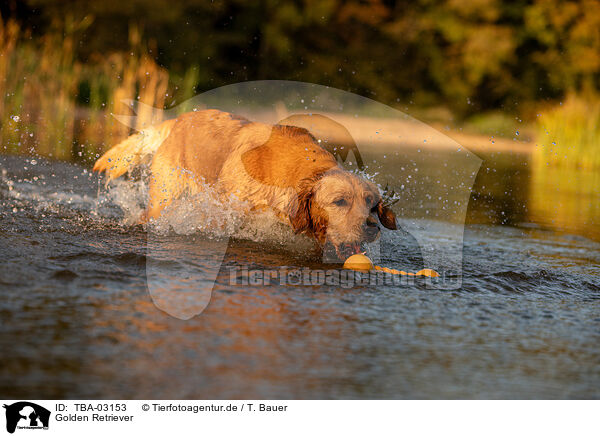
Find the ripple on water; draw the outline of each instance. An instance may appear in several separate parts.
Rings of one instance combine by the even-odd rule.
[[[186,240],[185,260],[147,252],[148,231],[132,224],[132,217],[141,210],[144,186],[131,188],[126,183],[110,191],[99,190],[99,180],[80,167],[42,160],[24,170],[23,158],[2,158],[0,179],[0,316],[4,333],[0,336],[0,348],[10,350],[0,367],[0,392],[11,397],[177,397],[177,398],[269,397],[270,398],[599,398],[600,372],[598,346],[600,319],[599,245],[583,237],[570,237],[536,228],[473,226],[466,228],[463,287],[453,291],[429,290],[422,286],[372,286],[369,283],[349,290],[333,286],[296,286],[275,284],[248,287],[231,284],[228,266],[249,266],[253,268],[278,270],[281,266],[313,270],[321,267],[308,248],[306,239],[296,238],[285,228],[260,216],[255,224],[234,215],[234,207],[221,210],[235,224],[206,235],[189,216],[224,218],[215,211],[194,210],[194,201],[173,212],[172,222],[158,223],[151,237],[176,247]],[[145,286],[148,261],[164,269],[202,267],[213,245],[230,238],[209,306],[200,316],[185,321],[174,319],[154,307]],[[420,257],[403,241],[394,241],[381,259]],[[427,248],[435,247],[436,234],[431,230]],[[211,199],[195,200],[210,209]],[[173,224],[173,229],[161,231],[160,224]]]

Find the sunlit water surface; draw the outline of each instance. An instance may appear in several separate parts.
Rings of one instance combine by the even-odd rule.
[[[97,177],[74,165],[2,156],[0,188],[0,306],[2,363],[0,367],[0,396],[30,398],[446,398],[600,398],[600,244],[582,232],[556,232],[528,219],[523,167],[480,172],[479,191],[471,200],[468,225],[465,232],[463,287],[453,291],[428,290],[419,282],[409,286],[358,286],[354,287],[281,285],[243,286],[230,283],[231,266],[261,269],[294,268],[319,268],[319,262],[300,239],[286,244],[285,228],[261,228],[231,218],[236,237],[230,241],[208,307],[200,315],[184,321],[170,316],[155,307],[147,289],[146,266],[150,260],[161,267],[147,250],[148,233],[139,226],[127,226],[121,204],[135,210],[130,191],[114,191],[109,196],[100,186]],[[159,231],[151,237],[163,243],[196,247],[186,252],[186,262],[200,266],[216,240],[204,237],[201,229],[187,236]],[[416,270],[422,260],[412,244],[394,246],[385,262]],[[496,188],[497,196],[481,187],[491,180],[511,185]],[[194,220],[174,219],[171,224],[182,229]]]

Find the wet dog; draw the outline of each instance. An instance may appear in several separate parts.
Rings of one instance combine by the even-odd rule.
[[[229,113],[213,110],[187,113],[137,133],[110,149],[95,162],[94,170],[107,173],[109,180],[120,176],[145,162],[150,162],[149,200],[142,221],[158,217],[173,200],[185,195],[199,193],[206,184],[214,185],[223,196],[233,195],[251,205],[251,209],[272,209],[282,221],[290,225],[295,231],[312,235],[322,248],[331,243],[341,259],[360,251],[362,242],[373,242],[380,234],[380,223],[388,229],[396,229],[395,215],[384,202],[377,186],[361,177],[342,168],[331,153],[324,148],[309,131],[301,127],[256,123]]]

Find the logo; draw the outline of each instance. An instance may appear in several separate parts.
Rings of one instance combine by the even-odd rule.
[[[16,429],[48,429],[50,416],[51,412],[43,407],[31,402],[22,401],[9,405],[2,406],[6,409],[6,428],[9,433],[14,433]]]
[[[345,255],[337,249],[365,250],[377,264],[383,259],[401,261],[394,253],[409,251],[414,258],[422,257],[422,264],[441,273],[444,279],[426,284],[441,289],[457,289],[461,287],[464,224],[475,178],[482,162],[480,158],[443,133],[393,108],[361,96],[326,86],[300,82],[264,80],[231,84],[202,93],[167,110],[146,105],[139,101],[123,100],[136,115],[115,115],[117,120],[138,132],[124,143],[130,148],[117,148],[115,160],[106,155],[99,168],[114,166],[115,172],[133,171],[133,166],[139,166],[143,186],[139,192],[146,192],[152,179],[157,186],[172,180],[187,180],[196,187],[180,197],[168,188],[159,190],[174,200],[150,226],[147,242],[146,281],[149,293],[158,308],[179,319],[186,320],[200,314],[208,307],[215,284],[231,254],[230,238],[270,241],[292,248],[299,240],[292,241],[289,233],[283,232],[280,223],[289,221],[291,231],[306,229],[305,233],[320,233],[322,243],[335,233],[338,242],[334,252],[323,244],[322,263],[341,265]],[[266,176],[255,168],[271,168],[273,164],[261,161],[278,142],[272,140],[271,135],[280,134],[284,125],[309,134],[319,147],[311,147],[314,153],[319,148],[330,153],[342,169],[378,185],[382,193],[381,213],[377,207],[377,215],[392,220],[382,206],[396,215],[398,222],[396,231],[383,230],[378,238],[361,246],[357,243],[362,226],[350,225],[347,230],[342,223],[356,221],[361,216],[336,208],[337,226],[325,226],[325,212],[312,216],[313,193],[310,177],[302,186]],[[177,175],[165,171],[166,180],[158,182],[155,176],[146,174],[145,163],[161,145],[170,128],[164,121],[174,119],[184,113],[203,111],[208,108],[225,112],[241,123],[256,122],[263,126],[252,141],[244,139],[252,148],[245,151],[235,177],[205,185],[203,175],[179,168]],[[260,198],[256,213],[248,213],[247,195],[224,194],[214,186],[231,184],[231,189],[242,180]],[[122,202],[119,185],[114,187],[115,199],[130,219],[138,221],[142,210]],[[305,148],[308,155],[297,163],[310,173],[316,158]],[[184,238],[163,238],[164,233],[174,232]],[[202,251],[201,267],[189,259],[196,259]],[[205,149],[208,154],[212,146],[202,143]],[[351,227],[357,232],[351,238]]]

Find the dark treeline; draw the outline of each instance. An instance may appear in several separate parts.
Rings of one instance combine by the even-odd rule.
[[[76,29],[77,57],[84,62],[93,62],[94,54],[127,50],[129,29],[133,25],[141,28],[152,56],[173,75],[183,77],[190,68],[195,69],[196,92],[235,82],[258,79],[286,79],[313,82],[352,91],[387,103],[398,101],[422,106],[444,105],[462,117],[481,111],[500,108],[525,115],[540,101],[561,99],[565,95],[597,92],[600,82],[600,2],[593,0],[539,0],[503,2],[499,0],[427,0],[405,1],[381,0],[297,0],[293,1],[193,0],[184,1],[166,0],[9,0],[2,3],[1,12],[4,18],[15,18],[36,37],[69,20],[80,24]]]

